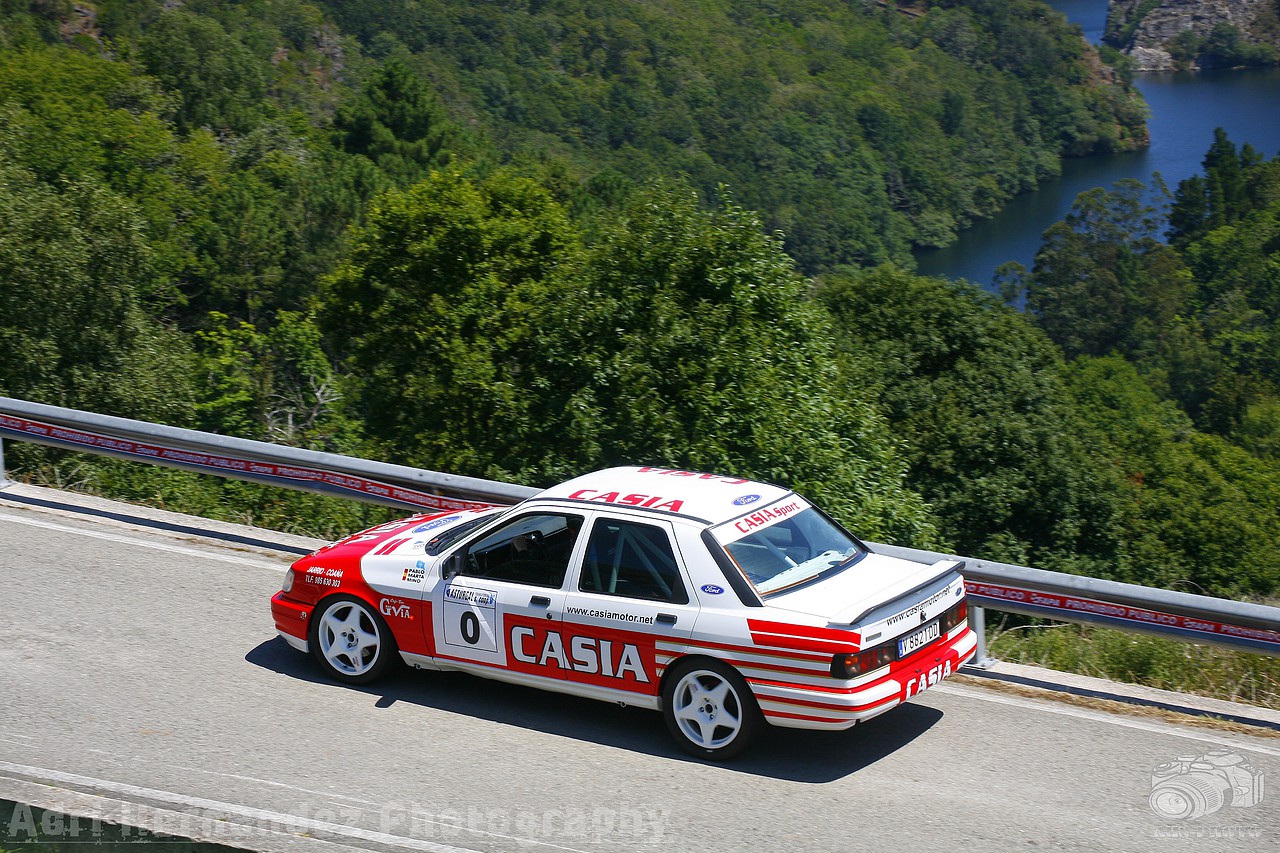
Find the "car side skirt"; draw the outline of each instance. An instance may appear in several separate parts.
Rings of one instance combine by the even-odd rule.
[[[523,673],[492,665],[441,658],[428,658],[416,655],[411,656],[402,654],[408,663],[426,669],[458,671],[493,680],[617,704],[654,710],[661,710],[661,699],[657,696]]]

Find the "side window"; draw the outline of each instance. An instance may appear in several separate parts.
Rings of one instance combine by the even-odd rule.
[[[582,591],[683,604],[689,601],[668,535],[662,528],[639,523],[602,518],[596,521],[589,540],[578,587]]]
[[[584,519],[578,515],[541,513],[521,516],[503,525],[474,543],[467,550],[462,574],[474,578],[485,578],[555,588],[562,586],[569,561]]]

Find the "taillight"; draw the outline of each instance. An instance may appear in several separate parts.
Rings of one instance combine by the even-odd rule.
[[[832,673],[834,677],[845,679],[856,677],[886,665],[894,660],[894,643],[890,642],[853,654],[835,655],[832,664]]]
[[[967,599],[963,599],[943,613],[940,619],[940,627],[943,634],[948,633],[967,618]]]
[[[899,637],[878,646],[853,654],[842,654],[834,656],[831,667],[831,673],[835,678],[846,679],[858,677],[888,664],[898,659],[898,643]],[[944,636],[967,619],[967,599],[962,599],[942,614],[938,619],[940,634]],[[912,649],[911,654],[915,654],[918,649]],[[930,640],[930,645],[939,640]]]

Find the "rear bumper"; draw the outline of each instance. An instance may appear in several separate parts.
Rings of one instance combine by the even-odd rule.
[[[966,621],[957,627],[944,639],[877,673],[872,673],[860,686],[844,686],[849,683],[832,680],[832,687],[820,689],[806,686],[750,681],[750,685],[764,716],[771,724],[783,727],[828,730],[844,730],[891,709],[935,685],[955,672],[976,653],[977,637]]]
[[[279,592],[271,598],[271,611],[277,631],[291,646],[305,653],[309,650],[308,633],[308,619],[311,614],[311,606],[287,599],[285,592]]]

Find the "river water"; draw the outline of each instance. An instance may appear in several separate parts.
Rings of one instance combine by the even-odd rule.
[[[1249,143],[1269,158],[1280,154],[1280,68],[1179,73],[1139,74],[1135,82],[1152,111],[1148,122],[1151,144],[1145,151],[1066,160],[1061,177],[1014,199],[995,217],[968,228],[947,248],[917,252],[915,257],[921,274],[965,278],[988,287],[998,266],[1012,259],[1030,268],[1043,231],[1068,213],[1078,193],[1094,187],[1106,187],[1123,178],[1136,178],[1148,183],[1157,171],[1172,190],[1179,181],[1197,173],[1217,127],[1223,127],[1236,145]],[[1060,0],[1050,3],[1080,25],[1091,42],[1099,42],[1105,22],[1107,0]]]

